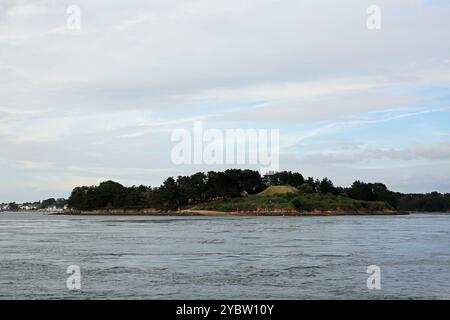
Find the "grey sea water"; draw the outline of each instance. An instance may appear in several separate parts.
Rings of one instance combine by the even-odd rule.
[[[77,217],[22,213],[0,213],[0,298],[9,299],[259,299],[392,299],[426,298],[450,299],[450,214],[416,214],[405,216],[290,217]],[[67,268],[71,264],[81,268],[81,291],[71,291],[66,288]],[[366,272],[369,264],[381,267],[381,290],[369,290],[365,282],[369,276]]]

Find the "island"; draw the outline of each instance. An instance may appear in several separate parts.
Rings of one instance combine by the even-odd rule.
[[[105,181],[96,186],[83,186],[74,188],[68,200],[68,208],[58,214],[83,215],[135,215],[190,216],[309,216],[332,215],[392,215],[407,214],[413,211],[429,212],[436,211],[448,211],[450,207],[450,195],[435,192],[428,194],[405,194],[391,191],[382,183],[368,183],[356,181],[349,187],[336,187],[330,179],[326,178],[319,180],[311,177],[305,178],[300,173],[291,171],[273,172],[262,175],[257,171],[236,169],[229,169],[222,172],[211,171],[206,173],[199,172],[189,176],[168,177],[160,187],[143,186],[145,185],[126,187],[115,181]]]

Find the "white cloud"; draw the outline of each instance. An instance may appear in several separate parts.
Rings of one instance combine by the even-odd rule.
[[[298,125],[298,130],[286,133],[284,140],[287,147],[309,138],[324,136],[344,127],[361,127],[365,124],[393,120],[410,112],[379,119],[361,117],[363,113],[390,110],[413,110],[424,113],[442,107],[441,95],[422,94],[419,89],[450,88],[449,40],[450,24],[450,5],[443,3],[432,4],[418,0],[378,1],[383,16],[382,29],[378,32],[367,31],[366,24],[368,1],[346,0],[338,4],[334,0],[302,1],[175,0],[77,1],[82,10],[81,31],[73,32],[66,29],[67,7],[71,1],[41,0],[3,0],[0,5],[0,147],[6,151],[0,158],[11,163],[52,163],[52,167],[41,167],[43,183],[49,171],[62,177],[60,170],[77,164],[84,167],[124,168],[127,161],[140,170],[150,166],[165,177],[170,143],[168,131],[194,119],[202,119],[219,128],[230,122],[235,126],[248,127]],[[97,177],[105,176],[92,171],[88,174]],[[69,183],[58,184],[58,188],[66,188]],[[32,195],[32,187],[25,192]]]
[[[372,168],[386,169],[391,168],[412,168],[422,164],[430,167],[438,165],[446,165],[450,164],[450,140],[437,143],[412,145],[404,148],[374,148],[370,146],[361,146],[348,150],[334,151],[330,152],[312,153],[302,156],[296,158],[303,163],[314,163],[324,165],[331,165],[336,167],[361,168],[369,169]]]

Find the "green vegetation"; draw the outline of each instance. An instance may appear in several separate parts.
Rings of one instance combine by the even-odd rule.
[[[165,211],[172,211],[180,209],[198,209],[224,211],[249,211],[264,210],[311,211],[315,210],[330,211],[377,211],[391,209],[402,211],[450,211],[450,195],[435,192],[428,194],[404,194],[391,191],[382,183],[366,183],[356,180],[350,188],[335,187],[332,181],[326,177],[321,180],[310,177],[306,179],[299,173],[285,171],[263,176],[259,172],[250,170],[229,169],[223,172],[212,171],[205,173],[199,172],[189,176],[169,177],[160,187],[140,186],[126,187],[114,181],[106,181],[97,186],[89,186],[76,187],[72,192],[68,202],[69,207],[73,209],[83,211],[115,209],[133,209],[137,210],[150,208]]]
[[[277,194],[294,193],[298,192],[297,188],[287,185],[283,185],[285,186],[270,186],[262,192],[258,193],[258,195],[263,196],[268,196]]]
[[[384,202],[374,201],[372,202],[352,199],[348,197],[339,195],[337,196],[330,193],[325,194],[315,193],[307,193],[293,192],[289,191],[284,193],[276,193],[266,194],[262,193],[255,195],[251,195],[244,197],[227,200],[218,200],[205,203],[194,206],[193,209],[200,210],[209,210],[229,212],[248,211],[271,211],[275,210],[284,211],[311,211],[315,210],[326,211],[373,211],[394,210],[391,206]],[[289,186],[285,186],[287,190]]]

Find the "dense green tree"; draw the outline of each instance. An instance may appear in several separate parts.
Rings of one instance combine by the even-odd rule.
[[[207,177],[208,178],[207,183],[208,195],[210,199],[219,198],[227,198],[236,197],[240,195],[241,191],[239,187],[238,181],[232,174],[228,174],[224,172],[208,172]]]
[[[306,182],[309,186],[310,185],[314,192],[317,192],[317,187],[316,182],[313,177],[307,177],[309,178],[305,180],[305,184]]]
[[[298,189],[300,193],[307,194],[314,193],[315,191],[311,185],[307,183],[302,183],[304,184],[300,185]]]
[[[78,210],[89,210],[86,194],[87,192],[88,187],[78,187],[74,188],[68,200],[68,206],[72,208]]]
[[[368,201],[375,201],[375,197],[372,190],[372,186],[370,184],[362,182],[358,180],[353,183],[351,187],[347,190],[348,195],[352,198],[354,199]]]
[[[263,179],[258,171],[247,170],[233,169],[229,169],[223,173],[230,178],[233,182],[233,184],[236,184],[240,193],[244,191],[250,194],[254,194],[264,190],[265,186]]]
[[[327,178],[323,178],[318,184],[318,188],[320,193],[325,194],[330,193],[335,194],[337,193],[332,181],[331,180]]]
[[[283,171],[279,172],[275,172],[264,176],[264,181],[266,185],[290,185],[294,187],[298,187],[305,182],[303,176],[299,173],[288,171]]]
[[[346,190],[347,195],[354,199],[368,201],[383,201],[388,203],[395,208],[398,206],[398,196],[393,192],[389,190],[384,184],[380,183],[366,183],[359,181],[355,181],[350,188]]]
[[[180,191],[181,201],[183,204],[187,204],[200,203],[206,199],[206,194],[207,188],[206,183],[207,179],[205,173],[199,172],[191,176],[182,176],[178,177],[177,182],[178,187],[179,185]]]
[[[175,180],[170,177],[165,180],[163,184],[160,188],[156,190],[155,199],[155,203],[156,207],[168,211],[172,210],[176,210],[180,207],[181,203],[181,194],[180,189]]]

